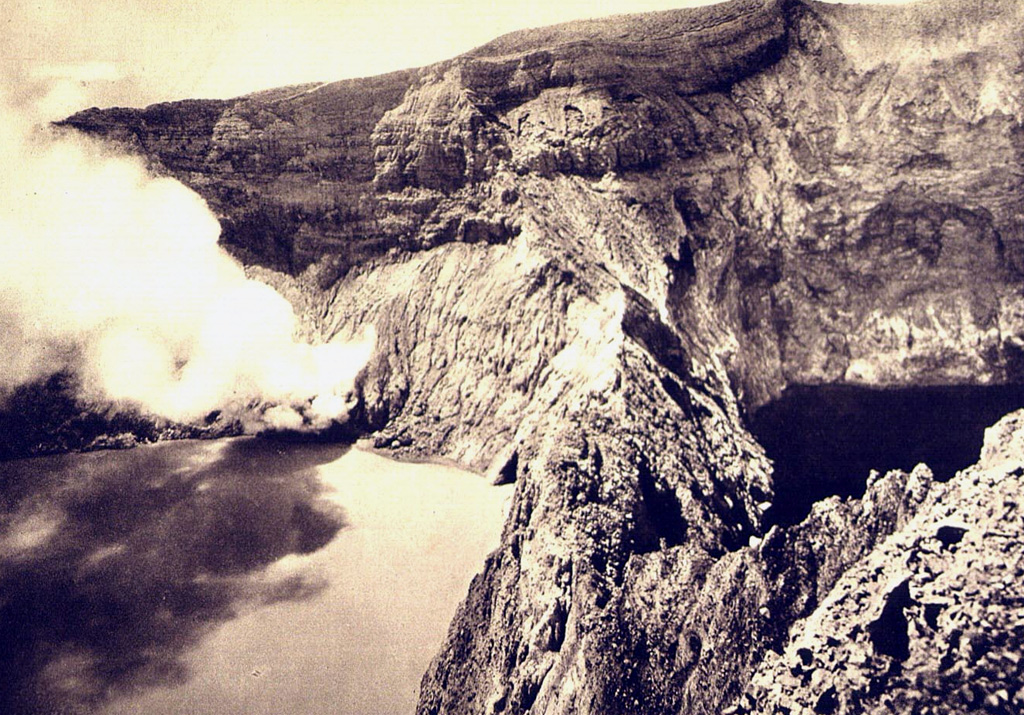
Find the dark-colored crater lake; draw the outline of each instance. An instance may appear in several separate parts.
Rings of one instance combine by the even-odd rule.
[[[893,469],[910,470],[919,463],[926,463],[940,481],[951,478],[956,472],[978,461],[985,430],[1009,412],[1024,406],[1024,386],[957,386],[875,389],[851,386],[797,386],[788,388],[779,399],[757,410],[748,422],[751,430],[775,464],[776,498],[771,514],[773,520],[786,525],[802,520],[814,502],[832,495],[861,497],[871,469],[884,473]]]

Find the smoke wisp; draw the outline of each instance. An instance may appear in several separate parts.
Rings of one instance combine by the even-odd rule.
[[[216,245],[221,227],[201,198],[176,180],[151,176],[139,161],[116,154],[84,138],[50,132],[15,112],[0,96],[0,281],[0,399],[13,388],[64,369],[76,372],[87,396],[135,406],[170,420],[189,422],[216,411],[241,421],[245,429],[321,429],[346,418],[356,377],[372,351],[373,335],[355,343],[332,342],[315,346],[294,341],[297,320],[289,303],[269,286],[247,279],[241,266]]]

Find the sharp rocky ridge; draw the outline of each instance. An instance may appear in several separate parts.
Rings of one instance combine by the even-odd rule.
[[[860,498],[821,501],[792,526],[772,525],[776,484],[769,459],[747,428],[747,416],[792,386],[853,385],[874,388],[1019,384],[1024,376],[1024,6],[1014,0],[936,0],[895,7],[844,6],[797,0],[738,0],[720,5],[575,23],[511,34],[448,62],[374,78],[284,88],[230,100],[177,102],[136,109],[86,110],[60,124],[115,141],[201,193],[222,219],[224,246],[294,302],[310,334],[325,339],[376,326],[378,347],[361,383],[362,418],[379,446],[406,455],[444,457],[517,485],[501,543],[477,576],[422,684],[419,714],[814,712],[1016,712],[1022,707],[1020,591],[1024,554],[1018,499],[1023,468],[1016,416],[999,424],[980,464],[941,484],[925,467],[874,478]]]

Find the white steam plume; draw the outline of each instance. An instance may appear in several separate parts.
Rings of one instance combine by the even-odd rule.
[[[0,393],[63,368],[77,371],[88,393],[139,407],[172,420],[192,421],[218,409],[242,421],[249,428],[321,429],[347,417],[354,380],[372,351],[372,335],[355,344],[332,343],[314,346],[293,341],[297,321],[288,302],[268,286],[246,278],[240,265],[218,247],[219,224],[200,197],[175,180],[150,176],[139,161],[113,155],[84,139],[52,135],[33,126],[8,107],[0,98]]]

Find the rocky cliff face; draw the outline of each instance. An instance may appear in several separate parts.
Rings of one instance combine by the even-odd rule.
[[[473,584],[422,687],[421,713],[667,713],[806,706],[821,712],[852,711],[895,683],[928,677],[932,693],[955,687],[931,672],[930,651],[918,634],[971,644],[952,621],[972,617],[965,605],[934,612],[948,584],[921,576],[922,564],[865,575],[902,543],[931,533],[942,509],[964,521],[989,489],[964,477],[938,487],[924,468],[874,481],[860,500],[823,502],[792,527],[773,526],[776,483],[764,451],[747,430],[746,416],[794,385],[1011,385],[1024,377],[1024,221],[1020,164],[1024,141],[1022,9],[1012,0],[958,0],[891,8],[857,8],[788,0],[739,0],[710,8],[624,17],[512,34],[447,63],[379,78],[282,90],[235,100],[80,113],[64,124],[125,143],[203,194],[223,217],[224,243],[300,306],[309,333],[326,338],[375,324],[380,340],[362,387],[366,421],[380,447],[453,459],[517,486],[503,540]],[[970,687],[971,708],[1010,691],[1002,674]],[[985,570],[970,586],[1001,614],[996,582]],[[1007,525],[1007,554],[1020,558],[1019,525]],[[831,632],[835,610],[861,630]],[[1010,616],[991,617],[993,631],[1008,634]],[[913,620],[907,657],[898,632]],[[924,560],[968,557],[934,549]],[[850,662],[830,694],[826,681]]]
[[[760,665],[735,712],[779,712],[779,707],[837,713],[884,712],[1019,712],[1024,705],[1024,670],[1021,663],[1024,629],[1019,607],[1024,563],[1020,529],[1021,476],[1024,471],[1023,412],[1017,411],[987,431],[980,461],[945,484],[928,484],[926,478],[908,486],[918,503],[911,516],[898,519],[894,535],[843,575],[813,613],[794,627],[785,651],[770,654]]]

